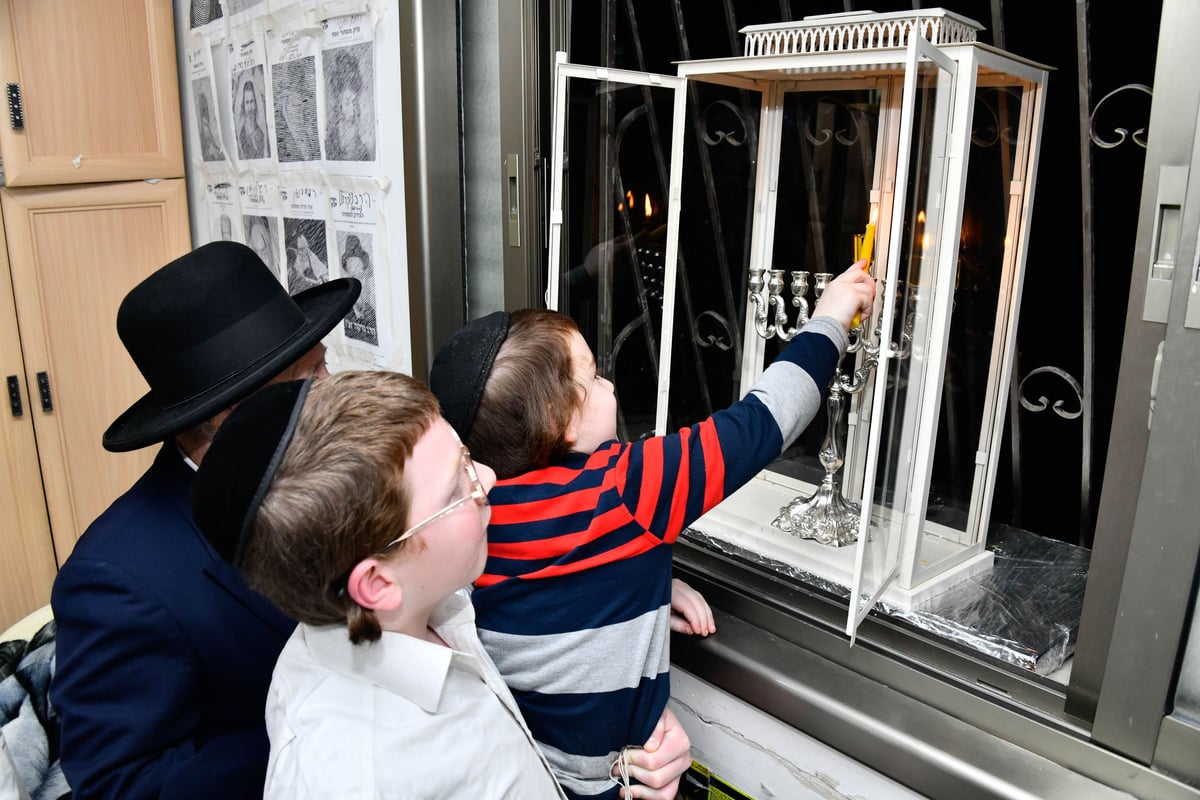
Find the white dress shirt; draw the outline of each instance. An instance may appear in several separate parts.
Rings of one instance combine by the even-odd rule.
[[[264,798],[310,798],[518,798],[531,800],[564,797],[524,722],[511,695],[476,636],[474,610],[464,590],[444,600],[429,623],[450,648],[386,630],[379,642],[353,645],[344,626],[314,627],[300,623],[284,648],[275,667],[266,705],[266,722],[271,745]]]

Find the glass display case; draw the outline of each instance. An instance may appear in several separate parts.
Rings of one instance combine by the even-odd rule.
[[[852,13],[744,29],[743,57],[680,62],[675,77],[558,63],[556,72],[547,303],[579,321],[603,371],[618,384],[621,435],[636,437],[693,422],[742,395],[807,318],[826,282],[870,248],[869,267],[879,282],[875,312],[852,329],[850,348],[833,381],[825,412],[778,461],[694,525],[704,534],[852,589],[846,631],[849,635],[877,601],[905,609],[991,567],[992,554],[986,548],[1022,288],[1047,69],[974,40],[979,24],[941,9],[896,13]],[[723,193],[747,193],[748,249],[742,255],[716,251],[702,265],[679,258],[680,214],[688,214],[684,174],[699,169],[710,207]],[[572,164],[563,149],[566,125],[587,124],[566,110],[572,81],[595,87],[583,94],[619,122],[593,162]],[[746,102],[707,102],[702,140],[710,147],[695,161],[683,159],[684,104],[700,85],[759,99],[757,121],[741,116]],[[573,203],[584,203],[592,223],[581,241],[563,241],[562,214]],[[670,158],[628,170],[629,130]],[[721,160],[719,148],[752,150],[751,168],[738,172]]]

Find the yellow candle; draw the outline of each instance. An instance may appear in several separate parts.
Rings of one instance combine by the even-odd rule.
[[[876,227],[874,223],[867,223],[862,241],[862,245],[858,255],[858,259],[866,259],[867,263],[863,269],[868,269],[872,258],[875,233]]]
[[[874,223],[867,223],[865,232],[861,238],[861,244],[857,246],[856,260],[865,260],[863,267],[864,272],[869,270],[873,253],[873,247],[876,227]],[[858,327],[861,323],[861,314],[855,314],[850,327]],[[857,235],[855,240],[860,240]]]

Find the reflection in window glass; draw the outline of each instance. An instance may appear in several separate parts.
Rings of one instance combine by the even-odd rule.
[[[662,316],[668,164],[672,128],[673,90],[578,79],[570,84],[567,117],[567,154],[563,196],[564,215],[579,222],[565,227],[560,308],[577,322],[596,358],[598,371],[618,385],[618,435],[632,440],[653,432]]]

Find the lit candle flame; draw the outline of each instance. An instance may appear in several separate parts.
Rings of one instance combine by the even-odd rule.
[[[651,200],[648,192],[645,196],[644,207],[644,214],[646,218],[650,218],[653,212]]]
[[[632,191],[627,191],[626,198],[626,205],[631,211],[634,207],[634,199]]]

